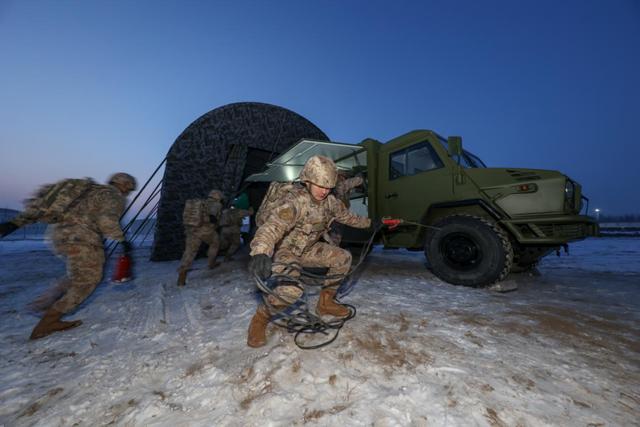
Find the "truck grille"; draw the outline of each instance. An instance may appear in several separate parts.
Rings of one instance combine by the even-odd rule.
[[[531,228],[538,232],[538,230],[546,237],[551,237],[576,238],[580,238],[584,236],[586,231],[584,227],[586,226],[580,223],[576,224],[550,224],[546,223],[544,224],[530,224],[533,226]]]

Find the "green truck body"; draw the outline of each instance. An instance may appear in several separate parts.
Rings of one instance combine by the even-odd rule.
[[[404,220],[402,224],[392,230],[384,228],[378,236],[378,242],[389,248],[406,248],[410,250],[424,250],[429,266],[438,277],[450,283],[473,286],[485,286],[504,279],[509,272],[531,269],[542,257],[574,241],[597,235],[599,226],[592,218],[580,214],[584,198],[580,185],[560,172],[548,170],[513,168],[487,168],[479,158],[462,148],[461,138],[456,137],[444,138],[430,130],[415,130],[384,143],[368,138],[357,145],[315,142],[323,149],[317,152],[332,157],[340,170],[350,173],[363,173],[366,177],[366,190],[352,194],[352,209],[362,214],[364,209],[371,219],[391,218]],[[368,240],[370,233],[349,229],[344,234],[344,243],[355,244]],[[289,155],[289,166],[300,168],[303,163],[300,156]],[[351,154],[338,153],[343,146],[352,148]],[[314,150],[300,150],[310,156]],[[296,173],[288,170],[288,177]]]

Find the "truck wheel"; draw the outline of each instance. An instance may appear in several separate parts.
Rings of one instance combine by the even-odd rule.
[[[505,278],[511,269],[513,260],[513,250],[507,235],[495,224],[486,219],[480,217],[464,215],[454,215],[443,219],[433,225],[439,229],[428,229],[425,245],[425,255],[435,275],[451,284],[480,287],[489,285]]]

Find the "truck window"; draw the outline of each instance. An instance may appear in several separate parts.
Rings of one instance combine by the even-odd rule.
[[[414,175],[419,173],[443,167],[443,163],[428,142],[423,142],[408,148],[394,152],[390,154],[389,171],[389,179],[396,179],[401,177]]]
[[[453,155],[455,156],[450,156],[454,162],[458,163],[464,168],[485,168],[487,167],[481,159],[475,155],[463,149],[463,155],[461,156]],[[448,152],[448,143],[443,139],[438,139],[444,149]]]
[[[472,167],[479,168],[485,168],[487,167],[481,159],[470,152],[464,151],[465,154],[473,165]]]

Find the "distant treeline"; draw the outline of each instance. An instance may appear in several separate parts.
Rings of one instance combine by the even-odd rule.
[[[602,223],[619,222],[640,222],[640,214],[635,214],[613,215],[602,215],[602,213],[599,217],[598,222]]]

